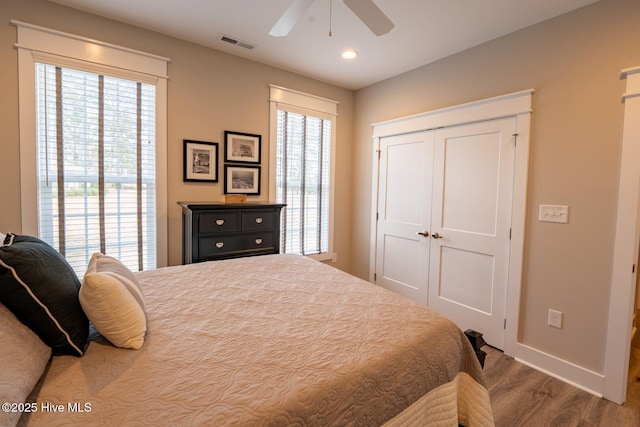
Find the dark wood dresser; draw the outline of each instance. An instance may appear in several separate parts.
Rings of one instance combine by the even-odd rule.
[[[280,213],[285,204],[269,202],[257,202],[237,204],[229,204],[213,202],[178,202],[182,209],[183,242],[182,247],[182,263],[186,264],[214,260],[279,253],[280,243]]]

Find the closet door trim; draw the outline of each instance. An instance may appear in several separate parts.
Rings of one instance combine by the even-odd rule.
[[[534,89],[527,90],[513,93],[463,104],[439,109],[376,123],[373,124],[373,139],[377,138],[438,128],[496,119],[530,114],[532,110],[531,103]]]

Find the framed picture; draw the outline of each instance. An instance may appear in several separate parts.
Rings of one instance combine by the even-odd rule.
[[[235,194],[260,195],[260,166],[243,166],[225,165],[224,169],[225,171],[225,185],[224,194]]]
[[[205,142],[184,139],[184,170],[183,181],[218,182],[218,143],[212,142]]]
[[[260,164],[261,160],[261,135],[256,135],[252,134],[228,131],[225,131],[225,162],[248,163]]]

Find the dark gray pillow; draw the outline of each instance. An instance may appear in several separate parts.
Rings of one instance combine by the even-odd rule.
[[[6,307],[24,324],[34,331],[44,343],[51,347],[54,355],[67,354],[83,356],[89,332],[89,322],[81,307],[78,297],[80,282],[76,274],[64,258],[52,247],[38,238],[9,233],[0,247],[0,302]]]

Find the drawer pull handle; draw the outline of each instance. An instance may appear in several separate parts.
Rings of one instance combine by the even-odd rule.
[[[224,243],[222,242],[217,242],[216,245],[217,248],[222,248],[224,245]]]
[[[259,239],[255,239],[255,243],[258,245],[262,244],[263,240],[264,239],[257,238]]]
[[[218,219],[217,218],[216,223],[218,226],[222,226],[225,222],[225,220],[223,219]]]
[[[258,216],[255,220],[255,221],[257,224],[261,224],[263,222],[263,218],[259,217]]]

